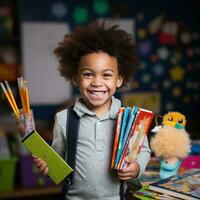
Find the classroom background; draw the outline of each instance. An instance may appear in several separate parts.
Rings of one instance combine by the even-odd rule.
[[[193,153],[198,155],[200,150],[199,134],[200,128],[200,30],[199,16],[200,2],[196,0],[156,0],[152,1],[144,0],[99,0],[81,1],[75,0],[71,1],[59,0],[0,0],[0,82],[8,81],[19,107],[21,106],[17,82],[18,77],[23,76],[27,81],[30,99],[30,103],[34,116],[36,129],[46,141],[50,144],[52,140],[52,131],[55,113],[60,110],[70,105],[79,94],[77,90],[68,82],[61,78],[57,70],[57,62],[52,52],[64,35],[79,25],[85,25],[96,20],[101,21],[105,20],[108,24],[117,24],[131,34],[138,47],[138,54],[140,58],[140,68],[127,87],[121,89],[116,96],[122,100],[126,106],[137,106],[149,109],[162,116],[170,111],[178,111],[185,115],[187,120],[186,128],[194,144]],[[46,199],[57,199],[60,187],[56,186],[48,179],[40,176],[32,164],[31,158],[19,141],[16,124],[10,107],[1,89],[0,94],[0,151],[5,143],[2,135],[6,135],[11,156],[9,163],[0,157],[0,199]],[[2,171],[6,173],[5,186],[2,181],[4,177]]]

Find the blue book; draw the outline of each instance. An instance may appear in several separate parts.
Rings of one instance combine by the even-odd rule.
[[[131,111],[128,123],[126,129],[123,139],[122,144],[122,150],[123,150],[127,141],[127,140],[132,128],[132,126],[137,115],[139,108],[137,107],[133,107]],[[122,155],[122,152],[121,153]],[[120,156],[121,158],[121,155]]]
[[[122,147],[122,143],[123,141],[124,135],[127,125],[127,123],[129,119],[131,111],[131,108],[130,107],[126,107],[124,113],[121,125],[121,128],[119,140],[117,151],[115,162],[115,167],[117,166],[120,159],[121,152],[123,151]]]

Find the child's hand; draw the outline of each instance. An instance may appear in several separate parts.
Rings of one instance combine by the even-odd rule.
[[[137,177],[139,173],[140,170],[139,165],[137,162],[129,157],[126,157],[127,167],[126,167],[123,169],[118,171],[118,173],[117,173],[120,180],[127,181]]]
[[[41,159],[34,156],[33,155],[34,159],[33,160],[36,167],[39,169],[40,173],[44,174],[42,175],[47,175],[48,173],[48,168],[46,162],[45,162]]]

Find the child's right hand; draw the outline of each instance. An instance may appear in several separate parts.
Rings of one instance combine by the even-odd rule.
[[[33,161],[36,167],[39,169],[40,173],[44,174],[42,175],[47,175],[48,173],[48,168],[46,162],[45,162],[41,159],[34,156],[32,157],[34,157]]]

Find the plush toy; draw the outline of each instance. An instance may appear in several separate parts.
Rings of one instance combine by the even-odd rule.
[[[190,141],[189,136],[185,129],[186,121],[186,119],[184,115],[178,112],[169,112],[163,116],[162,125],[163,126],[157,126],[151,131],[156,132],[154,136],[150,139],[150,146],[156,157],[160,158],[161,162],[160,167],[160,178],[163,179],[173,175],[176,175],[178,171],[182,159],[187,156],[190,150]]]

